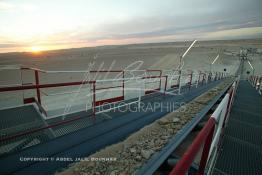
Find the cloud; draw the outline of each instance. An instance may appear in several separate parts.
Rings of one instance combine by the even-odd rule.
[[[21,47],[24,45],[20,44],[14,43],[9,43],[1,44],[0,42],[0,48],[14,48]]]
[[[48,0],[44,1],[30,0],[25,5],[24,1],[0,1],[0,20],[2,25],[0,27],[0,35],[7,38],[0,38],[1,47],[15,46],[15,44],[28,46],[31,45],[84,45],[88,46],[108,44],[124,44],[133,43],[166,41],[187,40],[194,38],[200,39],[239,39],[245,37],[250,37],[252,38],[261,37],[262,17],[261,8],[262,0],[222,0],[218,1],[206,0],[190,0],[186,1],[172,0],[166,0],[162,2],[155,0],[141,0],[138,4],[131,1],[125,1],[107,0],[102,2],[80,0],[76,3],[72,1],[65,2]]]
[[[253,27],[262,26],[262,20],[250,19],[243,20],[239,19],[227,19],[229,18],[214,20],[195,20],[191,16],[185,23],[183,18],[179,19],[175,17],[170,16],[168,17],[152,17],[136,19],[136,18],[124,21],[111,23],[99,26],[93,31],[85,31],[84,27],[75,32],[71,35],[66,36],[66,38],[74,40],[74,39],[82,41],[95,42],[102,40],[111,40],[132,39],[136,39],[141,38],[141,41],[145,40],[145,38],[168,38],[169,36],[173,39],[178,38],[185,37],[184,39],[200,38],[203,37],[206,39],[209,37],[205,34],[207,33],[214,32],[224,30],[228,30],[244,28],[249,28]],[[223,39],[222,35],[218,35],[222,37],[219,39]],[[181,23],[180,21],[184,21]]]
[[[222,38],[227,39],[249,38],[262,38],[262,27],[250,27],[248,28],[240,28],[236,29],[224,30],[212,32],[206,33],[203,37],[203,38],[212,39],[218,39]]]

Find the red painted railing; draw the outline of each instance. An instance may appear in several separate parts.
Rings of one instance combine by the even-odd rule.
[[[34,83],[23,83],[20,85],[5,87],[0,87],[0,92],[5,92],[29,90],[36,90],[37,98],[32,97],[28,98],[24,98],[24,103],[36,103],[40,110],[43,114],[47,115],[46,110],[41,106],[42,101],[41,96],[41,89],[50,88],[62,87],[73,86],[77,86],[85,84],[91,85],[92,95],[93,100],[92,107],[93,114],[91,114],[88,116],[84,116],[82,117],[76,116],[71,119],[64,119],[63,121],[59,121],[53,124],[43,127],[22,132],[6,137],[0,138],[0,142],[5,141],[19,137],[25,135],[33,133],[54,127],[85,118],[86,117],[95,116],[96,112],[96,107],[102,105],[106,103],[118,102],[124,100],[125,92],[125,70],[108,70],[90,71],[90,73],[119,73],[121,78],[120,82],[122,81],[121,85],[104,87],[99,87],[97,80],[83,81],[66,82],[58,83],[49,83],[41,84],[41,79],[40,81],[39,73],[86,73],[86,71],[48,71],[34,68],[30,68],[22,67],[21,70],[33,71],[34,75],[35,81]],[[140,79],[158,79],[159,83],[159,87],[152,90],[159,92],[161,89],[161,87],[164,79],[164,87],[163,92],[166,93],[167,89],[168,75],[163,75],[162,70],[146,70],[146,72],[158,72],[160,75],[152,76],[145,76]],[[110,98],[109,99],[97,100],[96,95],[98,91],[102,90],[111,89],[115,88],[122,88],[122,95]],[[192,84],[192,80],[193,72],[188,74],[189,80],[188,84],[190,89]],[[149,94],[148,92],[144,92],[145,94]]]
[[[36,97],[38,98],[33,97],[25,98],[23,100],[24,104],[31,103],[36,103],[44,114],[46,115],[47,113],[43,106],[42,107],[41,89],[50,88],[64,87],[69,86],[75,86],[87,84],[91,84],[91,90],[93,94],[93,98],[92,107],[94,115],[95,115],[95,107],[108,103],[118,102],[124,100],[125,100],[125,70],[93,70],[89,72],[92,74],[96,74],[94,80],[88,81],[62,82],[64,83],[52,83],[40,84],[40,78],[39,73],[47,74],[50,73],[54,74],[55,73],[86,73],[86,71],[48,71],[35,68],[21,67],[21,72],[24,70],[34,72],[34,79],[35,77],[34,83],[23,83],[21,85],[15,86],[0,87],[0,92],[5,92],[25,90],[36,90]],[[158,88],[146,89],[144,94],[150,94],[154,92],[158,92],[161,90],[162,82],[163,77],[167,82],[167,76],[162,76],[162,70],[145,70],[145,75],[141,79],[152,79],[159,83]],[[110,73],[118,73],[118,77],[122,78],[122,84],[116,85],[105,87],[103,86],[101,87],[96,79],[98,74],[102,74],[103,73],[107,74]],[[107,99],[97,99],[96,95],[102,91],[115,89],[117,88],[121,88],[122,95],[112,97]],[[147,74],[153,73],[156,72],[157,74],[156,76],[148,75]],[[164,93],[168,87],[167,86],[165,81]],[[23,82],[23,76],[21,76],[21,81]],[[43,92],[46,96],[48,94]]]
[[[149,70],[149,69],[145,71],[145,77],[144,75],[143,79],[149,79],[149,81],[151,81],[153,79],[154,84],[156,82],[157,82],[159,83],[158,87],[152,88],[146,88],[145,94],[150,94],[155,92],[159,92],[161,90],[162,76],[163,78],[162,74],[162,70],[155,70],[153,69]],[[154,72],[155,72],[159,75],[147,75],[149,74]],[[148,84],[152,83],[150,82],[147,82],[146,80],[145,85],[146,86]],[[158,80],[155,80],[156,79]]]
[[[190,167],[199,151],[201,150],[203,144],[203,149],[199,167],[198,171],[198,175],[204,175],[205,170],[207,162],[208,162],[210,154],[214,148],[214,144],[218,144],[220,141],[225,125],[227,121],[227,117],[231,108],[233,101],[234,94],[237,81],[236,81],[228,91],[226,95],[219,105],[215,111],[211,116],[208,121],[194,140],[193,142],[173,169],[170,173],[170,175],[184,175],[188,172]],[[216,127],[216,123],[218,123],[218,126]],[[215,136],[213,137],[214,133],[215,131]],[[222,122],[219,121],[221,120]]]

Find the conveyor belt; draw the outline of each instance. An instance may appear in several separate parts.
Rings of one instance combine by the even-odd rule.
[[[229,117],[228,125],[225,131],[224,139],[217,159],[212,174],[215,175],[261,175],[262,171],[262,107],[262,99],[255,90],[251,86],[247,81],[241,81],[238,88],[234,104],[231,113]]]
[[[115,143],[125,138],[132,133],[138,130],[142,127],[152,122],[168,113],[168,111],[159,111],[161,110],[153,112],[107,112],[106,114],[112,117],[111,119],[99,120],[99,115],[97,121],[88,127],[84,127],[72,133],[68,132],[71,129],[65,129],[61,135],[64,135],[54,139],[50,139],[40,144],[36,145],[15,153],[0,157],[0,164],[4,165],[0,172],[2,174],[45,174],[52,173],[58,169],[67,166],[70,162],[22,162],[18,159],[25,156],[30,157],[52,157],[76,157],[87,156],[96,151],[106,146],[107,145]],[[217,85],[220,81],[217,81],[198,88],[192,88],[191,91],[180,96],[172,96],[164,95],[149,99],[144,99],[144,102],[151,103],[155,100],[170,102],[188,102],[209,89]],[[66,128],[75,128],[71,122],[69,125],[65,125]],[[55,131],[59,129],[64,130],[60,125],[52,129]]]
[[[149,175],[154,173],[160,166],[172,153],[182,142],[187,136],[201,120],[204,116],[205,117],[208,112],[226,92],[231,84],[224,89],[205,106],[201,111],[196,114],[197,115],[181,129],[168,143],[160,152],[155,153],[145,165],[134,174],[138,175],[142,175],[147,174]]]

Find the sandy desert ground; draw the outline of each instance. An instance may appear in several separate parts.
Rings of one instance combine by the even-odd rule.
[[[91,62],[95,64],[91,69],[114,69],[112,70],[124,69],[130,66],[129,69],[176,69],[179,63],[179,58],[191,43],[191,41],[186,42],[163,43],[143,44],[122,45],[114,46],[105,46],[85,48],[70,49],[62,50],[48,51],[36,54],[30,53],[4,53],[0,54],[0,67],[6,67],[6,65],[21,65],[29,67],[34,67],[47,70],[87,70]],[[219,59],[212,66],[212,71],[218,71],[222,72],[226,68],[226,72],[233,75],[238,68],[240,62],[238,57],[230,55],[230,52],[239,53],[240,48],[257,48],[259,52],[262,52],[262,40],[229,40],[225,41],[198,41],[186,56],[184,59],[184,65],[183,69],[199,70],[204,71],[209,71],[211,62],[212,62],[218,53],[220,55]],[[23,93],[0,93],[0,108],[4,108],[10,106],[22,104],[22,97],[32,96],[33,91],[26,91]],[[74,74],[64,74],[40,75],[40,82],[43,83],[64,82],[69,80],[72,81],[82,80],[84,76],[83,73],[76,73]],[[21,84],[21,73],[17,70],[0,70],[0,85],[2,86],[10,84]],[[255,74],[262,75],[262,60],[260,55],[254,55],[251,62],[255,69]],[[30,83],[34,81],[33,74],[25,71],[23,74],[23,83]],[[49,104],[54,104],[58,100],[64,101],[65,97],[58,97],[54,98],[48,98],[47,100]],[[248,64],[244,66],[246,70],[252,71]],[[81,101],[85,101],[87,97],[83,97]],[[52,89],[53,91],[57,91],[56,89]],[[66,98],[70,98],[69,94]]]

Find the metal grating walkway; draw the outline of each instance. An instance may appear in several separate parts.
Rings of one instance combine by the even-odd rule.
[[[262,98],[251,86],[247,81],[240,81],[231,114],[230,114],[227,128],[225,130],[225,135],[222,144],[221,149],[217,158],[212,174],[215,175],[262,175],[262,106]]]
[[[96,120],[92,122],[92,126],[87,120],[88,118],[78,120],[74,120],[73,122],[62,125],[52,127],[53,132],[58,135],[55,139],[41,140],[40,143],[22,150],[15,150],[14,152],[10,152],[0,156],[0,164],[4,165],[0,169],[0,174],[40,174],[52,174],[57,170],[65,167],[72,162],[69,161],[52,163],[40,162],[20,161],[19,157],[33,157],[36,155],[39,157],[72,157],[73,159],[85,155],[89,155],[94,152],[125,138],[139,129],[144,126],[167,114],[171,108],[168,108],[167,111],[157,110],[153,112],[149,111],[146,112],[142,111],[133,112],[111,111],[104,113],[111,118],[100,117],[103,113],[97,115]],[[166,94],[166,96],[157,93],[148,96],[142,99],[145,104],[159,101],[168,102],[165,104],[170,104],[170,102],[184,102],[186,103],[222,82],[222,80],[209,83],[207,85],[197,88],[193,88],[189,91],[185,89],[184,94],[175,96]],[[191,124],[196,122],[203,115],[200,115],[194,119]],[[186,132],[180,132],[178,142]],[[52,124],[58,119],[56,118],[51,121],[47,121],[48,124]],[[43,135],[43,133],[36,132],[34,137]],[[207,106],[205,114],[213,104]],[[79,116],[75,114],[72,115],[72,119]],[[77,128],[77,132],[72,132]],[[27,134],[27,138],[32,134]],[[81,114],[85,117],[86,113]],[[216,98],[220,98],[221,94]],[[33,140],[34,144],[37,140]],[[187,130],[190,126],[184,129]]]

